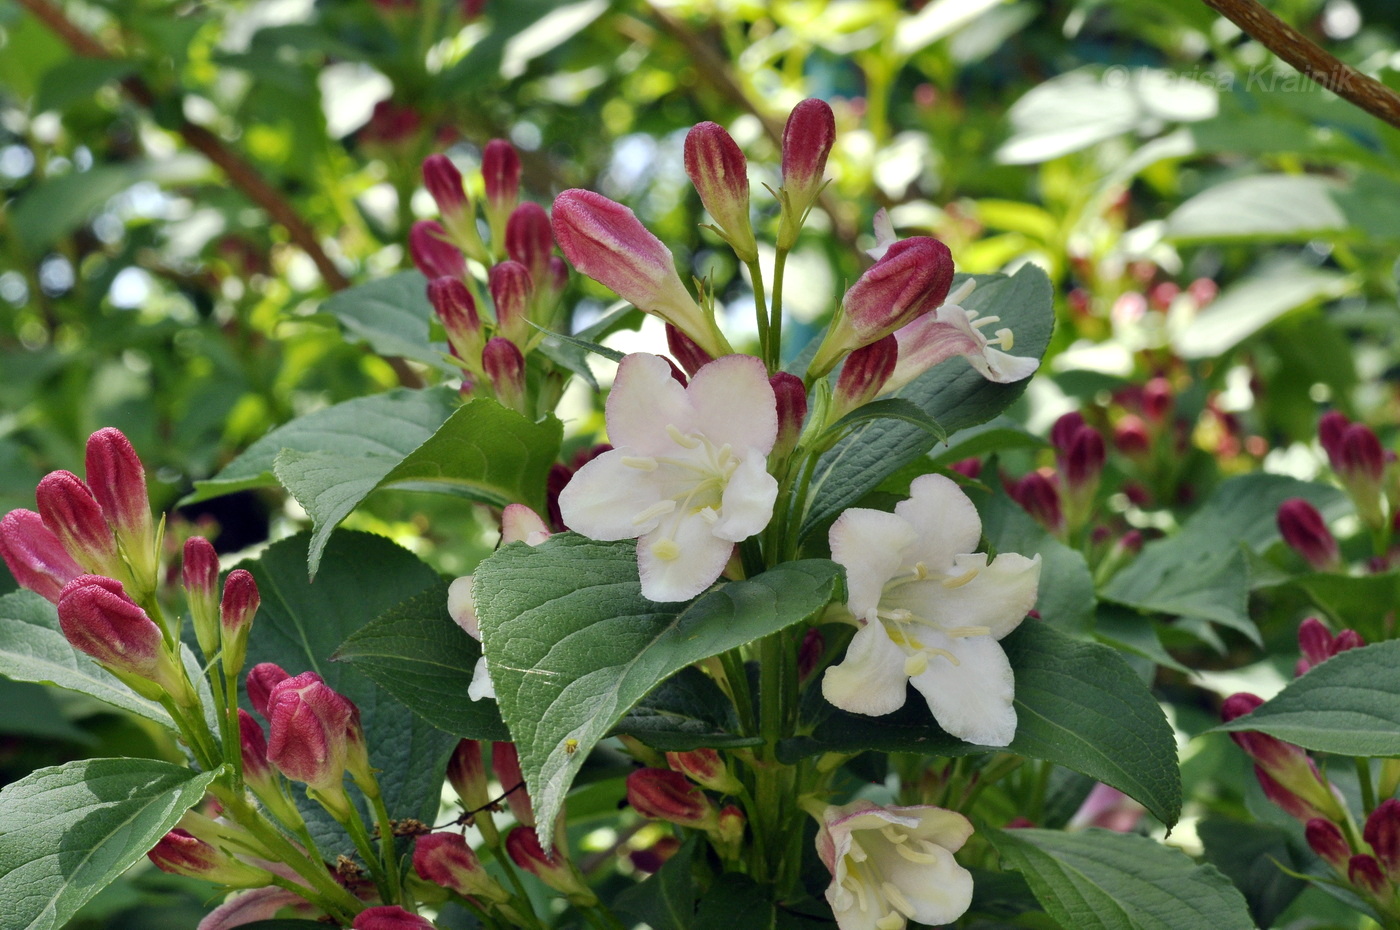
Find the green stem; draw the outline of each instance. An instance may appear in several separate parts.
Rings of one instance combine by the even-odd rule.
[[[391,887],[397,888],[397,881],[390,882],[385,866],[378,857],[371,838],[362,821],[352,806],[350,814],[341,823],[351,838],[365,863],[370,869],[381,897],[387,903],[397,900],[391,892]]]
[[[375,795],[370,801],[380,834],[380,853],[384,867],[387,873],[393,900],[398,901],[402,896],[402,891],[392,823],[381,796]]]
[[[215,746],[213,736],[202,716],[197,713],[191,715],[168,694],[160,698],[160,702],[175,721],[181,734],[201,768],[207,772],[215,771],[220,766],[220,754]]]
[[[1367,758],[1358,757],[1354,760],[1362,797],[1364,813],[1368,816],[1373,812],[1377,805],[1376,795],[1371,775],[1370,762]]]
[[[758,724],[754,712],[754,704],[742,653],[737,648],[721,654],[720,656],[739,718],[740,727],[742,735],[750,735],[758,731]]]
[[[222,720],[224,727],[223,741],[225,761],[232,768],[235,787],[241,787],[243,783],[243,769],[241,731],[238,718],[237,679],[233,676],[227,676],[223,680],[225,690]],[[217,692],[217,684],[211,683]]]
[[[755,298],[755,309],[761,354],[770,375],[777,371],[777,353],[770,345],[768,315],[768,310],[761,267],[756,257],[753,261],[746,263],[750,276]]]
[[[535,912],[533,903],[512,861],[498,846],[491,846],[486,847],[489,855],[493,857],[505,873],[523,910],[523,914],[528,920],[531,928],[535,930],[544,930],[544,926]]]
[[[769,335],[773,360],[772,370],[776,370],[780,363],[781,357],[782,329],[782,304],[785,269],[788,251],[783,249],[778,249],[775,257]]]

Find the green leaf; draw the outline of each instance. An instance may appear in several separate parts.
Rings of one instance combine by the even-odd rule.
[[[1045,911],[1063,926],[1084,930],[1252,930],[1254,926],[1244,899],[1225,876],[1211,865],[1198,865],[1181,852],[1144,837],[1092,828],[1080,833],[1027,829],[981,831],[1002,856],[1003,865],[1022,873]]]
[[[90,734],[69,722],[50,688],[36,683],[13,681],[0,676],[0,734],[14,735],[49,740],[60,740],[90,746],[95,740]]]
[[[1252,175],[1227,181],[1199,193],[1176,208],[1166,219],[1166,235],[1177,242],[1286,240],[1299,241],[1342,232],[1347,228],[1347,221],[1331,195],[1339,188],[1335,182],[1317,175]]]
[[[435,313],[426,296],[426,280],[418,271],[407,271],[343,290],[331,296],[321,304],[321,311],[332,315],[342,324],[351,342],[366,345],[377,354],[414,360],[449,373],[459,373],[460,369],[448,363],[443,356],[447,346],[434,346],[430,339],[430,325]]]
[[[1279,865],[1297,872],[1305,872],[1309,864],[1295,853],[1289,843],[1289,833],[1270,824],[1232,821],[1209,816],[1197,825],[1197,832],[1202,841],[1207,861],[1221,870],[1243,894],[1257,927],[1271,927],[1308,883],[1289,874]]]
[[[1251,584],[1249,565],[1242,546],[1258,552],[1280,540],[1276,519],[1277,507],[1287,498],[1302,497],[1327,514],[1336,515],[1346,505],[1343,495],[1335,489],[1278,475],[1249,474],[1224,481],[1175,536],[1149,543],[1135,560],[1115,575],[1101,591],[1101,598],[1146,612],[1204,619],[1239,630],[1260,643],[1258,631],[1246,608]]]
[[[86,694],[172,729],[173,721],[158,703],[138,696],[84,653],[79,652],[65,638],[59,626],[56,607],[40,596],[28,591],[19,591],[0,598],[0,674],[17,681],[46,683]]]
[[[1095,604],[1094,583],[1083,555],[1054,537],[999,488],[993,495],[971,490],[969,495],[977,504],[983,523],[983,533],[997,552],[1015,552],[1029,557],[1038,554],[1042,560],[1036,608],[1043,620],[1066,632],[1082,632],[1092,627]]]
[[[327,451],[282,450],[274,460],[274,471],[278,479],[312,517],[314,525],[308,568],[314,577],[324,543],[335,526],[375,489],[384,488],[450,493],[497,506],[523,502],[538,512],[545,510],[545,486],[549,468],[557,456],[562,436],[562,423],[552,416],[536,423],[490,399],[477,399],[457,409],[432,435],[403,458],[373,453],[354,457]]]
[[[90,759],[38,770],[0,790],[0,926],[28,930],[57,930],[84,904],[141,858],[203,795],[214,774],[197,774],[184,767],[149,759]]]
[[[946,440],[946,434],[936,421],[915,404],[902,398],[890,397],[868,403],[845,415],[827,429],[829,435],[841,437],[858,424],[879,419],[893,419],[913,425],[928,434],[936,443]]]
[[[481,651],[480,645],[452,620],[446,609],[448,582],[444,582],[400,604],[351,635],[335,652],[333,660],[348,662],[433,726],[460,738],[501,741],[510,738],[493,700],[471,701],[467,695]]]
[[[1354,576],[1323,572],[1311,573],[1296,579],[1296,583],[1318,607],[1343,626],[1356,629],[1368,643],[1383,640],[1388,636],[1386,624],[1400,600],[1400,573],[1392,571],[1386,573]]]
[[[616,732],[635,736],[652,748],[665,752],[683,752],[701,748],[737,748],[762,744],[762,738],[736,735],[738,720],[733,704],[714,681],[696,668],[686,667],[664,681],[636,704],[617,725]]]
[[[1213,358],[1226,352],[1289,312],[1321,301],[1341,296],[1355,289],[1357,281],[1349,276],[1304,266],[1299,263],[1276,266],[1229,286],[1182,330],[1173,336],[1172,344],[1178,355],[1187,359]]]
[[[811,503],[801,533],[809,537],[899,469],[924,457],[935,441],[922,426],[900,421],[878,420],[864,422],[820,459],[811,488]],[[954,358],[936,366],[897,393],[897,397],[911,402],[949,434],[993,419],[1021,395],[1029,379],[1007,385],[987,381],[962,358]],[[1016,354],[1040,358],[1048,345],[1054,322],[1051,285],[1043,271],[1028,263],[1010,277],[999,275],[975,276],[977,287],[962,304],[970,310],[997,315],[1015,334]],[[953,286],[967,279],[958,276]]]
[[[421,391],[401,389],[348,401],[297,418],[273,430],[255,442],[211,479],[195,482],[195,491],[180,502],[187,505],[241,490],[278,484],[273,470],[275,459],[284,448],[308,453],[321,452],[349,459],[376,455],[398,462],[424,443],[459,408],[457,391],[442,386]]]
[[[446,760],[457,740],[413,714],[387,691],[348,664],[329,661],[339,644],[380,615],[440,582],[435,571],[406,550],[379,536],[344,531],[333,534],[325,550],[322,569],[313,585],[305,571],[310,535],[304,533],[269,546],[254,562],[241,564],[253,573],[263,599],[250,635],[248,665],[272,661],[292,675],[311,670],[357,705],[389,813],[396,818],[412,817],[431,822],[437,813]],[[338,849],[345,835],[314,803],[302,807],[318,840]]]
[[[694,834],[676,851],[654,875],[624,890],[613,903],[615,909],[633,916],[656,930],[689,930],[694,920],[696,891],[692,874],[694,854],[700,835]]]
[[[935,449],[929,456],[931,466],[944,466],[967,458],[978,457],[1011,449],[1039,449],[1048,445],[1045,440],[1030,433],[1020,424],[1005,416],[995,418],[987,423],[961,430],[941,449]]]
[[[109,82],[123,78],[136,71],[136,65],[131,60],[73,57],[46,71],[40,79],[38,92],[33,103],[35,113],[50,110],[61,110],[75,103],[90,102],[100,89]]]
[[[598,543],[572,533],[557,534],[535,548],[520,543],[504,547],[478,566],[474,591],[484,642],[501,711],[516,741],[523,772],[536,807],[542,842],[548,845],[550,828],[571,782],[590,750],[653,687],[685,666],[755,640],[820,613],[840,587],[841,570],[834,562],[815,560],[786,563],[747,581],[728,583],[690,603],[655,603],[642,596],[637,574],[635,546],[631,543]]]
[[[1001,642],[1015,672],[1017,729],[1009,750],[1020,755],[1047,760],[1104,782],[1144,804],[1154,816],[1170,827],[1179,815],[1182,796],[1174,735],[1154,697],[1121,655],[1107,646],[1075,640],[1042,622],[1026,621]],[[987,751],[948,735],[936,724],[920,694],[911,690],[905,707],[890,716],[870,717],[835,711],[816,727],[811,737],[787,741],[779,750],[784,761],[829,751],[850,752],[869,750],[960,756]]]
[[[778,923],[773,902],[753,878],[739,873],[726,873],[718,877],[698,903],[693,930],[772,930],[776,927],[799,927],[805,924],[809,926],[814,922],[809,920],[798,921],[796,912],[784,914],[784,923]],[[829,926],[830,917],[822,924]]]
[[[1216,728],[1227,731],[1260,731],[1311,750],[1350,756],[1400,756],[1400,676],[1394,673],[1400,666],[1400,640],[1392,640],[1339,653],[1288,684],[1280,693],[1249,714]]]

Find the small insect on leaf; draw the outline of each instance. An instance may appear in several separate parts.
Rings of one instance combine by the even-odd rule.
[[[564,747],[567,755],[571,755],[577,752],[579,744],[578,740],[570,738],[565,741]]]

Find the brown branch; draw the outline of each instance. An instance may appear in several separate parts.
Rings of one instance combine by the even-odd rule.
[[[1227,18],[1282,59],[1325,89],[1329,90],[1360,108],[1395,127],[1400,129],[1400,94],[1346,64],[1286,23],[1255,0],[1202,0],[1209,6]]]
[[[326,285],[332,291],[344,290],[351,285],[321,245],[315,231],[278,189],[265,180],[256,167],[209,130],[180,116],[177,130],[183,139],[221,169],[230,182],[267,213],[312,260]],[[46,0],[16,0],[19,4],[42,22],[81,57],[110,60],[116,58],[104,45],[81,30],[59,9]],[[132,75],[119,82],[129,97],[147,109],[152,109],[156,102],[156,94],[141,77]],[[408,387],[424,387],[423,379],[400,357],[382,356],[394,371],[400,383]]]

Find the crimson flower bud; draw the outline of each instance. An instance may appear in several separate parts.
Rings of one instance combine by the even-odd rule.
[[[684,146],[685,171],[699,193],[702,202],[741,262],[749,263],[757,260],[757,247],[749,216],[750,194],[746,160],[741,150],[724,128],[713,122],[703,122],[693,127],[687,135]]]
[[[505,845],[507,853],[515,865],[535,876],[550,888],[562,892],[575,904],[585,906],[596,903],[597,899],[569,860],[563,856],[555,854],[546,854],[533,827],[519,825],[508,834]]]
[[[817,669],[818,664],[825,650],[825,642],[823,634],[816,627],[808,629],[804,635],[799,647],[798,658],[798,673],[800,682],[805,682]]]
[[[1125,415],[1114,427],[1114,443],[1117,449],[1124,454],[1135,458],[1148,454],[1151,449],[1151,438],[1144,420],[1136,415]]]
[[[220,608],[223,647],[222,660],[225,675],[234,680],[245,662],[249,632],[260,603],[260,596],[256,582],[251,573],[243,569],[234,569],[225,579]]]
[[[800,377],[784,372],[778,372],[769,378],[775,397],[778,425],[777,439],[770,455],[771,460],[777,461],[789,455],[798,444],[808,409],[806,389]]]
[[[414,870],[420,878],[456,892],[462,896],[481,898],[496,903],[504,903],[512,897],[484,868],[478,858],[460,834],[440,832],[417,837],[412,859]]]
[[[1314,569],[1328,570],[1340,567],[1340,555],[1338,545],[1319,511],[1304,498],[1291,498],[1280,504],[1276,516],[1277,526],[1286,544],[1299,553]]]
[[[1348,864],[1348,881],[1360,891],[1376,899],[1387,900],[1394,894],[1377,860],[1371,855],[1359,854],[1351,857]]]
[[[1049,437],[1051,443],[1057,453],[1057,457],[1062,459],[1067,454],[1072,442],[1081,430],[1088,427],[1080,411],[1070,411],[1060,416],[1052,426]]]
[[[461,173],[452,161],[446,155],[438,153],[429,156],[423,161],[422,174],[425,186],[435,201],[442,216],[450,225],[452,221],[470,210],[471,205],[465,190]]]
[[[479,356],[484,342],[482,323],[473,296],[459,277],[439,277],[430,281],[427,288],[428,299],[442,323],[452,349],[459,358],[472,363]]]
[[[1322,779],[1312,761],[1303,749],[1263,733],[1254,731],[1232,731],[1229,736],[1256,762],[1256,773],[1267,797],[1302,822],[1316,815],[1331,819],[1340,819],[1345,816],[1328,785]],[[1226,699],[1221,708],[1222,721],[1229,722],[1252,712],[1263,704],[1262,698],[1249,693],[1237,693]]]
[[[21,586],[38,594],[51,602],[56,603],[64,586],[85,571],[72,557],[57,536],[45,526],[42,517],[37,512],[18,509],[10,512],[0,519],[0,556]]]
[[[669,249],[645,228],[630,209],[588,190],[572,189],[562,192],[555,200],[552,220],[555,237],[568,260],[581,272],[609,288],[641,310],[653,314],[674,325],[713,359],[733,352],[729,344],[682,284]]]
[[[869,268],[845,294],[840,310],[812,361],[808,372],[815,378],[828,373],[840,358],[853,350],[870,344],[893,332],[924,313],[936,309],[948,294],[954,271],[951,254],[946,246],[934,238],[921,236],[904,239],[891,245],[882,258]]]
[[[219,649],[218,590],[219,558],[210,540],[195,535],[186,541],[183,552],[182,579],[198,642],[206,658],[211,659]]]
[[[461,739],[448,763],[447,778],[467,811],[477,811],[487,807],[490,800],[487,776],[480,743],[474,740]]]
[[[243,772],[246,781],[258,788],[269,784],[273,777],[267,758],[267,743],[263,728],[253,716],[239,707],[238,713],[240,744]]]
[[[1343,435],[1351,424],[1349,419],[1342,413],[1334,410],[1325,414],[1319,419],[1318,428],[1319,441],[1327,455],[1334,470],[1340,471],[1343,452],[1342,445]]]
[[[948,466],[949,470],[957,473],[971,479],[976,479],[980,476],[983,465],[981,458],[972,457],[952,463]]]
[[[1354,423],[1346,428],[1341,437],[1338,470],[1344,478],[1369,481],[1377,484],[1381,481],[1385,463],[1385,454],[1374,431],[1364,424]]]
[[[115,534],[140,590],[146,591],[155,589],[158,558],[156,535],[142,462],[129,441],[119,430],[109,427],[94,432],[87,441],[85,459],[87,484]]]
[[[673,325],[667,322],[665,329],[668,348],[672,356],[687,375],[692,376],[702,367],[714,359],[692,340]]]
[[[515,745],[509,742],[494,742],[492,746],[491,762],[493,772],[501,785],[512,814],[518,822],[528,827],[535,827],[535,820],[531,800],[527,792]]]
[[[245,687],[249,701],[257,713],[266,719],[270,719],[268,705],[271,692],[277,685],[291,677],[288,673],[275,663],[266,662],[255,665],[245,677]]]
[[[519,349],[510,339],[496,336],[487,342],[482,353],[482,366],[491,383],[496,396],[503,405],[522,413],[526,413],[526,383],[525,360]]]
[[[551,294],[556,298],[561,295],[567,286],[569,273],[567,264],[561,257],[552,255],[549,261],[546,278],[547,292]]]
[[[270,734],[267,753],[269,762],[289,779],[307,784],[309,788],[331,800],[343,795],[342,781],[348,757],[347,733],[354,715],[353,704],[329,687],[315,672],[306,672],[280,682],[272,688],[267,704]],[[344,813],[343,808],[332,813]]]
[[[100,505],[86,484],[69,471],[54,471],[45,476],[36,488],[36,506],[46,528],[55,536],[74,559],[93,573],[125,580],[129,579],[129,572],[121,559],[115,534],[106,519]]]
[[[1346,874],[1349,859],[1354,853],[1341,831],[1332,821],[1322,818],[1313,818],[1308,820],[1305,826],[1305,838],[1311,849],[1341,873]]]
[[[1090,492],[1097,484],[1106,460],[1106,449],[1101,435],[1093,428],[1084,426],[1075,433],[1065,452],[1065,473],[1066,483],[1071,493]]]
[[[684,826],[711,830],[717,824],[717,811],[707,796],[679,772],[661,769],[643,768],[630,773],[626,781],[628,803],[644,817],[662,820]]]
[[[161,870],[174,874],[197,878],[233,888],[256,888],[269,884],[273,877],[269,872],[243,863],[183,829],[170,830],[146,855]]]
[[[118,581],[99,575],[79,575],[61,590],[57,604],[60,626],[65,636],[73,646],[113,671],[155,683],[159,689],[180,697],[184,694],[181,675],[164,646],[162,632],[141,607],[129,598]]]
[[[529,270],[531,281],[537,286],[544,286],[547,279],[549,260],[553,252],[554,243],[549,216],[538,203],[525,202],[516,207],[511,213],[506,225],[505,238],[506,252],[511,260],[521,263]]]
[[[1299,625],[1298,638],[1301,655],[1298,674],[1306,671],[1331,657],[1333,637],[1321,620],[1315,617],[1308,617]]]
[[[730,773],[724,760],[715,749],[702,748],[685,752],[669,752],[665,754],[670,767],[702,786],[726,794],[736,794],[742,787],[736,778]]]
[[[826,163],[835,140],[835,121],[830,106],[822,100],[810,98],[798,104],[791,112],[785,126],[782,139],[782,168],[784,200],[778,242],[779,249],[790,249],[795,243],[806,213],[823,187]]]
[[[1164,377],[1158,376],[1149,380],[1143,389],[1141,402],[1144,416],[1152,423],[1160,423],[1165,420],[1170,413],[1174,405],[1174,395],[1169,381]]]
[[[1400,800],[1390,798],[1379,804],[1368,817],[1363,832],[1363,838],[1371,847],[1390,881],[1400,885]]]
[[[367,908],[356,915],[352,925],[353,930],[435,930],[434,924],[422,917],[412,914],[397,905],[387,905]]]
[[[408,240],[411,259],[420,272],[430,280],[442,277],[464,278],[467,271],[465,258],[462,252],[447,239],[447,231],[437,221],[423,220],[414,223],[410,230]]]
[[[893,372],[898,358],[898,342],[893,333],[852,352],[847,356],[836,382],[831,417],[836,420],[875,399],[879,394]]]
[[[1309,801],[1285,787],[1260,765],[1255,764],[1254,771],[1256,778],[1266,798],[1296,820],[1303,823],[1316,818],[1328,819],[1332,816],[1340,816],[1338,808],[1334,806],[1330,811],[1324,811]]]
[[[1029,473],[1020,480],[1007,488],[1009,494],[1014,500],[1043,526],[1055,534],[1064,530],[1064,518],[1059,492],[1053,482],[1045,475],[1038,471]]]
[[[489,289],[495,306],[497,329],[500,335],[519,345],[525,344],[528,336],[528,317],[532,293],[534,289],[529,268],[517,261],[506,261],[492,267],[489,274]]]
[[[1358,631],[1351,629],[1344,629],[1337,634],[1332,643],[1331,652],[1333,656],[1345,651],[1366,645],[1364,639]]]
[[[647,848],[634,850],[629,853],[629,858],[632,864],[638,871],[650,874],[658,871],[679,849],[681,844],[678,839],[672,836],[663,836]]]
[[[501,139],[493,139],[485,146],[482,156],[482,172],[485,188],[487,213],[494,231],[499,221],[504,221],[518,205],[522,167],[518,153],[510,143]]]

